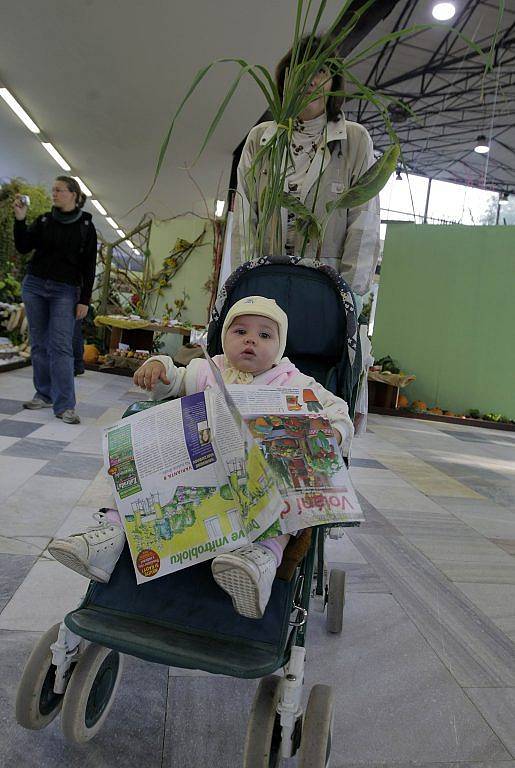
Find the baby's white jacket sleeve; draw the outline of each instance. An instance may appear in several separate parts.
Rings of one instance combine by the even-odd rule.
[[[186,393],[186,376],[187,368],[175,366],[172,358],[167,355],[157,355],[148,359],[144,365],[152,361],[157,361],[162,363],[165,368],[166,376],[169,380],[171,384],[167,385],[159,380],[150,394],[150,399],[155,400],[161,400],[172,397],[183,397]]]
[[[331,426],[339,432],[342,438],[340,448],[342,455],[346,457],[350,454],[350,449],[354,431],[353,425],[349,415],[348,407],[345,401],[324,388],[313,378],[299,372],[289,383],[293,386],[312,389],[317,398],[323,406]]]

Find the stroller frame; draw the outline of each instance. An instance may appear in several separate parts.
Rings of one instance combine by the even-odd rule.
[[[305,641],[310,599],[315,598],[327,612],[327,628],[329,632],[341,633],[346,573],[337,569],[332,571],[328,581],[324,564],[324,539],[328,526],[314,527],[310,546],[290,583],[275,580],[267,613],[274,610],[281,619],[276,621],[273,642],[268,644],[258,633],[258,622],[234,615],[234,625],[239,628],[234,640],[216,627],[210,632],[199,625],[192,629],[171,621],[152,620],[143,612],[136,616],[114,609],[109,602],[119,583],[127,582],[127,568],[132,568],[126,548],[114,572],[109,587],[92,582],[81,604],[40,638],[27,663],[18,689],[16,716],[22,726],[32,729],[43,729],[62,711],[61,723],[66,739],[79,743],[87,741],[99,731],[108,713],[120,680],[123,652],[149,661],[247,678],[261,678],[251,711],[245,744],[244,768],[273,767],[300,750],[300,768],[326,768],[329,759],[333,710],[333,695],[330,686],[314,685],[304,714],[301,702],[305,663]],[[338,288],[342,298],[351,332],[355,322],[354,303],[340,278]],[[190,579],[203,576],[205,563],[187,569]],[[186,572],[181,571],[135,589],[143,590]],[[219,608],[227,611],[228,596],[215,586],[219,593]],[[236,277],[248,274],[249,266],[238,270],[229,280],[237,285]],[[211,353],[215,353],[216,335],[211,334]],[[270,674],[281,668],[285,669],[282,677]],[[251,624],[256,628],[257,640],[249,631]],[[222,320],[215,307],[214,322]],[[358,377],[352,376],[345,381],[355,384]]]

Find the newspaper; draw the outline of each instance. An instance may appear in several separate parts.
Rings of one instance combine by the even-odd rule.
[[[128,417],[105,430],[103,443],[105,467],[112,481],[117,506],[125,529],[138,583],[143,583],[197,563],[256,540],[293,532],[309,526],[363,520],[362,515],[331,427],[318,400],[311,389],[262,387],[253,385],[234,385],[227,387],[222,382],[221,386],[155,406]]]

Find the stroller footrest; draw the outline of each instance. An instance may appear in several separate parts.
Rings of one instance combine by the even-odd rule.
[[[65,623],[70,630],[90,641],[148,661],[184,668],[204,670],[216,674],[225,674],[240,678],[257,678],[272,673],[285,664],[289,655],[288,643],[285,647],[231,637],[185,631],[180,628],[161,625],[157,622],[121,615],[94,607],[76,609],[65,617]]]

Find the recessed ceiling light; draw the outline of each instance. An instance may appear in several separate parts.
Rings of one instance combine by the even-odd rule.
[[[223,214],[225,206],[225,201],[223,200],[216,200],[215,209],[215,217],[220,218],[224,215]]]
[[[435,19],[439,21],[447,21],[453,18],[456,12],[455,4],[447,2],[440,2],[435,4],[432,10],[432,14]]]
[[[477,143],[474,149],[475,152],[479,154],[486,154],[491,150],[488,144],[487,139],[485,135],[479,135],[477,138]]]
[[[32,133],[40,133],[40,129],[29,116],[6,87],[4,87],[0,89],[0,95],[8,105]]]
[[[106,219],[107,223],[116,230],[119,228],[118,225],[111,217],[107,216]]]
[[[122,238],[125,238],[125,233],[120,229],[116,229],[116,233]]]
[[[101,205],[99,201],[92,199],[91,202],[94,206],[103,216],[107,216],[107,212],[105,208]]]
[[[46,150],[53,158],[62,169],[66,171],[70,171],[71,167],[50,142],[42,142],[42,145]]]
[[[76,180],[80,187],[82,191],[87,197],[91,197],[92,196],[92,192],[91,191],[87,186],[81,179],[81,178],[77,176],[72,177]]]

